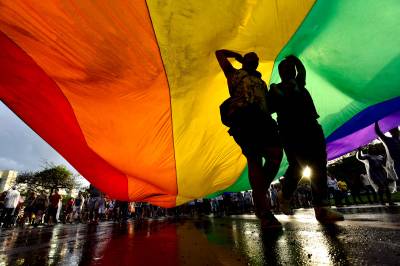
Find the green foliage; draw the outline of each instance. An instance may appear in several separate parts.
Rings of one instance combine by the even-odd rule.
[[[41,171],[33,172],[24,172],[18,175],[16,180],[17,184],[25,184],[28,190],[30,190],[38,192],[42,192],[48,190],[51,192],[55,189],[65,189],[69,190],[74,188],[77,184],[73,175],[65,166],[61,165],[55,165],[50,163],[46,163]]]

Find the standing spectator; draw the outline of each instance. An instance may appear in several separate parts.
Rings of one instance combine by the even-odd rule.
[[[78,220],[76,221],[81,222],[81,213],[84,202],[84,198],[80,190],[78,194],[78,195],[74,202],[73,207],[73,209],[72,218]]]
[[[72,223],[73,221],[73,214],[74,198],[72,197],[66,202],[65,211],[65,223]]]
[[[357,177],[351,179],[349,184],[350,188],[351,195],[353,199],[354,204],[358,204],[358,203],[362,204],[364,203],[361,197],[360,192],[362,187],[363,187],[360,177],[355,176]]]
[[[104,220],[105,216],[106,206],[105,206],[106,204],[103,193],[101,193],[99,201],[99,205],[98,212],[99,218],[100,220]]]
[[[56,220],[57,223],[60,222],[60,216],[63,205],[61,200],[60,200],[57,207]]]
[[[89,223],[96,224],[98,223],[98,211],[99,207],[100,199],[101,192],[96,188],[92,185],[91,184],[89,190],[90,196],[88,204],[89,218]]]
[[[116,200],[110,200],[108,204],[107,217],[108,220],[115,220],[114,217],[115,201]]]
[[[142,220],[143,218],[143,212],[142,203],[140,202],[135,202],[135,216],[137,220]]]
[[[271,184],[269,191],[270,190],[271,205],[272,209],[274,209],[276,211],[280,210],[279,209],[278,195],[278,192],[275,186],[273,185],[275,184]]]
[[[48,224],[50,225],[54,225],[52,224],[57,223],[57,213],[59,208],[59,204],[61,199],[61,197],[58,192],[58,189],[55,189],[55,191],[49,198],[49,203],[50,203],[48,211],[48,216],[49,214],[48,220]]]
[[[220,195],[216,198],[218,205],[217,203],[218,208],[218,212],[217,215],[219,216],[223,216],[225,212],[226,207],[225,209],[224,197],[221,195]]]
[[[340,192],[338,186],[336,178],[331,176],[332,175],[328,175],[327,178],[327,182],[329,198],[334,198],[335,202],[335,205],[340,206],[341,204],[341,200],[339,196]]]
[[[246,213],[250,213],[251,212],[253,208],[253,204],[252,193],[249,191],[245,191],[244,194],[245,210]],[[223,200],[221,196],[217,198],[218,202],[221,202],[222,205],[222,200]]]
[[[125,201],[119,201],[119,221],[123,223],[125,223],[128,219],[128,208],[129,202]],[[152,219],[154,215],[155,216],[156,209],[155,211],[153,208],[152,215]]]
[[[2,214],[3,227],[8,228],[12,223],[15,210],[19,202],[20,198],[20,194],[17,189],[14,185],[7,193],[4,204],[4,210]]]
[[[341,199],[342,200],[344,199],[346,204],[349,205],[350,205],[350,202],[348,198],[348,190],[347,183],[342,179],[337,182],[338,189],[339,188]]]
[[[27,220],[29,224],[33,223],[32,216],[34,213],[34,205],[36,198],[36,194],[35,192],[31,192],[29,196],[26,199],[24,203],[25,205],[23,223]]]
[[[361,174],[360,176],[362,184],[367,196],[367,198],[370,204],[372,204],[374,202],[378,202],[377,199],[376,188],[375,188],[373,183],[370,178],[369,175],[365,174]],[[373,202],[372,201],[370,197],[370,192],[373,196]]]
[[[43,222],[43,216],[45,212],[48,205],[48,200],[46,196],[42,192],[35,200],[33,204],[34,208],[34,212],[35,216],[34,226],[37,226]]]
[[[0,195],[0,219],[2,216],[2,215],[5,210],[4,204],[6,195],[7,195],[7,191],[3,191]],[[1,219],[0,221],[1,224]]]

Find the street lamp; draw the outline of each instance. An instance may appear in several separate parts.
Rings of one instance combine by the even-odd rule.
[[[312,171],[311,173],[311,168],[308,166],[306,166],[303,170],[302,177],[306,179],[311,179]]]

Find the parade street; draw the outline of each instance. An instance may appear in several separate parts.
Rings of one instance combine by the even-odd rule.
[[[31,227],[2,230],[0,236],[0,265],[212,265],[368,265],[397,265],[400,258],[400,207],[363,206],[340,208],[345,215],[345,221],[330,225],[321,225],[315,219],[312,209],[298,209],[293,216],[277,215],[284,228],[283,232],[261,232],[259,222],[254,215],[240,215],[217,218],[212,216],[153,219],[147,219],[140,222],[131,220],[124,224],[109,222],[104,222],[97,225],[75,224],[58,224],[52,227]]]

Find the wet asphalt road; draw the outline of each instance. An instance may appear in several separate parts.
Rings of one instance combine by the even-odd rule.
[[[126,224],[115,224],[111,222],[105,222],[98,225],[58,225],[50,227],[3,230],[0,233],[0,265],[400,265],[400,207],[385,207],[370,206],[357,208],[352,207],[341,209],[345,214],[346,220],[329,226],[323,226],[314,219],[313,210],[309,209],[296,211],[295,215],[290,217],[282,215],[277,216],[284,226],[284,231],[280,233],[261,232],[258,220],[252,215],[243,215],[220,218],[204,217],[197,219],[180,219],[146,220],[142,223],[130,222]]]

